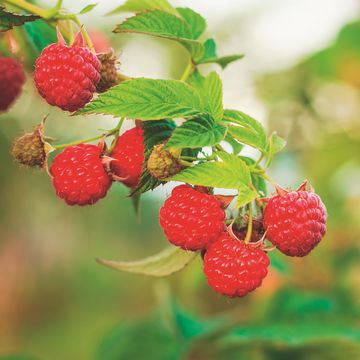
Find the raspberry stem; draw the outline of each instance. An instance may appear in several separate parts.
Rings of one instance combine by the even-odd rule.
[[[116,128],[112,129],[107,132],[100,135],[95,136],[90,138],[79,140],[63,144],[55,145],[53,146],[55,150],[60,150],[70,146],[73,146],[94,141],[100,139],[104,137],[108,137],[113,135],[119,132],[119,131],[116,126]]]
[[[184,72],[180,78],[181,81],[186,81],[188,78],[192,73],[195,69],[195,67],[191,60],[190,60],[187,66],[184,71]]]
[[[247,245],[249,243],[251,239],[252,232],[253,220],[252,222],[253,215],[251,202],[248,206],[249,211],[248,212],[248,224],[246,236],[244,241]]]
[[[109,156],[112,153],[116,145],[120,132],[122,126],[125,119],[126,118],[121,118],[118,124],[114,130],[115,130],[115,134],[113,141],[109,150]]]

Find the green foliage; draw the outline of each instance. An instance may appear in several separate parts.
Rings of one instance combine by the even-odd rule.
[[[153,10],[155,11],[141,13],[129,18],[115,28],[114,32],[119,33],[134,33],[150,35],[177,41],[186,48],[194,59],[201,57],[204,51],[202,44],[196,40],[198,31],[199,30],[195,28],[199,25],[189,26],[188,22],[183,19],[176,16],[160,10]]]
[[[96,356],[97,360],[115,360],[142,359],[145,355],[147,360],[181,360],[183,351],[182,342],[169,330],[166,323],[157,317],[154,317],[143,321],[132,323],[124,323],[115,328],[112,332],[105,337],[100,346]]]
[[[166,0],[127,0],[126,3],[118,7],[108,14],[111,15],[123,12],[140,12],[145,11],[160,10],[176,15],[177,13],[176,9],[170,5],[170,3]]]
[[[20,26],[26,23],[27,22],[31,22],[41,18],[40,17],[35,15],[29,14],[19,14],[7,11],[5,8],[0,5],[0,32],[3,32],[11,29],[15,26]]]
[[[180,117],[187,118],[195,116],[204,111],[204,107],[200,98],[196,91],[186,83],[175,80],[158,80],[142,78],[126,81],[112,88],[108,91],[102,94],[83,109],[78,112],[81,114],[87,114],[91,113],[102,114],[107,114],[116,116],[127,117],[143,120],[151,120]]]
[[[98,4],[96,3],[92,4],[90,4],[84,7],[79,13],[79,14],[83,15],[81,14],[85,14],[93,10]]]
[[[231,135],[240,142],[254,147],[258,149],[263,152],[266,152],[267,148],[267,137],[266,132],[262,125],[257,121],[251,117],[240,111],[232,110],[224,110],[224,121],[233,124],[239,125],[240,126],[229,125],[228,130],[230,135]]]
[[[197,39],[203,34],[206,29],[206,22],[204,18],[199,14],[193,10],[189,8],[176,8],[177,11],[186,22],[191,30],[192,37],[193,39]]]
[[[202,57],[196,62],[199,64],[216,63],[222,67],[224,69],[231,63],[238,60],[242,59],[244,56],[243,54],[239,54],[220,57],[218,57],[216,49],[216,44],[215,40],[210,38],[205,41],[203,45],[204,45],[204,52]]]
[[[259,192],[254,189],[253,189],[246,185],[242,184],[241,184],[238,190],[238,196],[236,202],[236,208],[240,208],[250,203],[258,197],[259,197]]]
[[[57,41],[56,30],[49,25],[43,20],[39,20],[32,22],[25,24],[25,29],[29,40],[35,50],[39,55],[45,47]]]
[[[235,156],[224,152],[220,152],[219,155],[223,161],[217,161],[202,163],[188,168],[171,178],[171,180],[182,181],[190,184],[221,188],[236,189],[243,185],[248,186],[251,180],[249,168],[247,166],[242,160]]]
[[[179,148],[197,148],[207,146],[213,146],[217,144],[224,138],[227,129],[223,126],[216,123],[214,121],[210,116],[200,116],[200,117],[187,121],[183,124],[175,129],[166,147]]]
[[[163,276],[167,276],[182,269],[192,261],[198,253],[185,251],[177,247],[169,247],[153,256],[137,261],[116,261],[100,259],[97,259],[98,263],[116,270],[159,277]]]

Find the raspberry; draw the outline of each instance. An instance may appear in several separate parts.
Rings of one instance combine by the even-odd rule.
[[[262,281],[267,275],[267,269],[270,263],[268,256],[264,251],[251,245],[231,238],[228,233],[223,233],[215,242],[210,245],[204,256],[204,271],[208,281],[209,286],[217,292],[230,297],[241,297],[246,295],[261,285]]]
[[[267,232],[267,238],[283,253],[289,256],[296,256],[301,257],[306,255],[318,244],[325,234],[326,230],[326,209],[318,195],[312,192],[304,191],[283,192],[281,194],[270,198],[264,212],[264,225]]]
[[[163,180],[180,172],[183,168],[183,167],[180,161],[181,149],[164,149],[165,144],[161,144],[155,146],[147,162],[147,167],[150,174],[154,177],[160,180]]]
[[[98,146],[91,144],[79,144],[81,145],[67,147],[63,152],[56,156],[49,171],[53,177],[53,184],[56,190],[57,196],[65,200],[70,205],[80,205],[80,206],[93,204],[105,196],[111,185],[111,181],[102,164],[101,157],[101,150]]]
[[[207,194],[197,191],[188,185],[180,185],[173,189],[172,194],[168,197],[160,211],[160,224],[163,229],[165,234],[170,242],[187,250],[194,250],[203,249],[213,241],[215,241],[224,229],[225,213],[215,196]]]
[[[101,77],[99,83],[97,84],[96,91],[100,93],[104,92],[110,88],[116,85],[120,82],[118,76],[118,65],[119,61],[112,51],[111,52],[98,54],[97,57],[101,64],[101,73],[100,71]]]
[[[23,86],[25,82],[25,76],[21,66],[17,61],[11,58],[3,57],[0,56],[0,112],[7,111],[19,95]]]
[[[100,79],[100,70],[101,66],[100,62],[95,55],[90,52],[87,48],[75,46],[71,47],[61,44],[51,44],[43,50],[36,62],[35,73],[35,84],[41,96],[51,105],[57,106],[64,110],[71,111],[75,111],[81,108],[90,101],[95,91],[97,85]]]
[[[134,188],[138,185],[142,171],[142,167],[144,160],[144,133],[142,127],[136,127],[127,131],[118,138],[116,145],[111,154],[112,162],[111,160],[110,166],[112,173],[122,181],[127,187]]]
[[[32,167],[47,168],[47,156],[49,152],[53,151],[51,145],[44,140],[44,126],[45,118],[35,129],[33,132],[24,134],[24,135],[16,139],[12,149],[12,154],[15,160],[20,164],[25,166]]]

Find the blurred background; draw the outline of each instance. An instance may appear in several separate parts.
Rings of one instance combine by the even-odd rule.
[[[110,360],[133,359],[167,360],[188,359],[196,360],[231,359],[356,359],[360,358],[360,115],[360,2],[356,0],[245,0],[229,1],[173,0],[172,5],[192,7],[208,20],[208,34],[218,40],[219,54],[246,53],[244,59],[228,67],[223,73],[225,107],[241,109],[263,122],[270,131],[275,130],[288,141],[288,146],[274,161],[271,174],[283,187],[295,187],[307,177],[327,205],[329,215],[328,232],[320,246],[308,258],[290,259],[272,252],[270,273],[260,289],[245,298],[231,300],[215,293],[207,286],[199,258],[183,271],[163,280],[112,271],[96,264],[94,257],[124,260],[138,259],[158,252],[167,244],[157,221],[158,210],[171,188],[165,187],[144,196],[141,205],[141,222],[137,222],[125,187],[120,184],[113,186],[107,198],[92,207],[69,207],[55,196],[49,178],[42,172],[20,168],[13,162],[9,153],[13,139],[36,125],[46,114],[50,114],[46,128],[47,135],[65,142],[93,135],[100,128],[112,128],[116,122],[110,117],[70,117],[45,103],[34,90],[30,75],[21,98],[9,113],[0,115],[0,351],[3,359],[101,359]],[[121,55],[121,71],[127,75],[177,79],[188,62],[186,51],[172,42],[136,35],[115,35],[110,32],[124,17],[120,15],[103,17],[105,13],[120,5],[121,1],[101,1],[94,11],[81,18],[88,28],[103,35]],[[64,6],[76,12],[89,2],[64,0]],[[205,72],[214,69],[221,72],[216,66],[202,66]],[[42,1],[43,5],[51,7],[56,1]]]

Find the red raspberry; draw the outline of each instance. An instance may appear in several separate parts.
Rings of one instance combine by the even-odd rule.
[[[41,96],[51,105],[57,106],[64,110],[71,111],[75,111],[81,108],[90,101],[95,91],[97,85],[100,79],[100,71],[101,65],[97,57],[86,48],[77,46],[71,47],[60,44],[51,44],[43,50],[36,62],[35,75],[35,84]]]
[[[264,212],[264,226],[267,231],[267,238],[283,253],[290,256],[296,256],[301,257],[306,255],[318,244],[325,234],[326,230],[326,217],[327,219],[326,209],[318,195],[312,192],[304,191],[291,191],[270,198]]]
[[[56,190],[57,196],[63,199],[70,205],[80,205],[80,206],[93,204],[105,196],[111,185],[111,181],[102,164],[101,157],[101,150],[98,146],[91,144],[79,144],[81,145],[67,147],[63,152],[56,156],[51,166],[50,171],[53,177],[53,184]]]
[[[144,130],[140,127],[136,127],[127,131],[118,138],[116,145],[110,157],[115,159],[111,161],[110,166],[112,172],[115,176],[119,177],[124,184],[130,188],[134,188],[138,185],[142,171],[142,167],[144,160]]]
[[[21,66],[17,61],[11,58],[4,57],[0,57],[0,112],[7,111],[21,92],[22,87],[25,82],[25,76]]]
[[[204,271],[208,281],[209,286],[213,288],[216,292],[232,297],[241,297],[246,295],[261,285],[262,281],[267,275],[267,269],[270,263],[268,255],[262,250],[250,244],[245,244],[244,242],[232,239],[229,234],[223,233],[214,243],[210,245],[204,256]]]
[[[196,250],[203,249],[212,242],[216,240],[224,228],[225,213],[215,196],[207,194],[197,191],[188,185],[180,185],[173,189],[172,194],[168,197],[160,211],[160,224],[163,229],[165,234],[170,242],[187,250]]]

